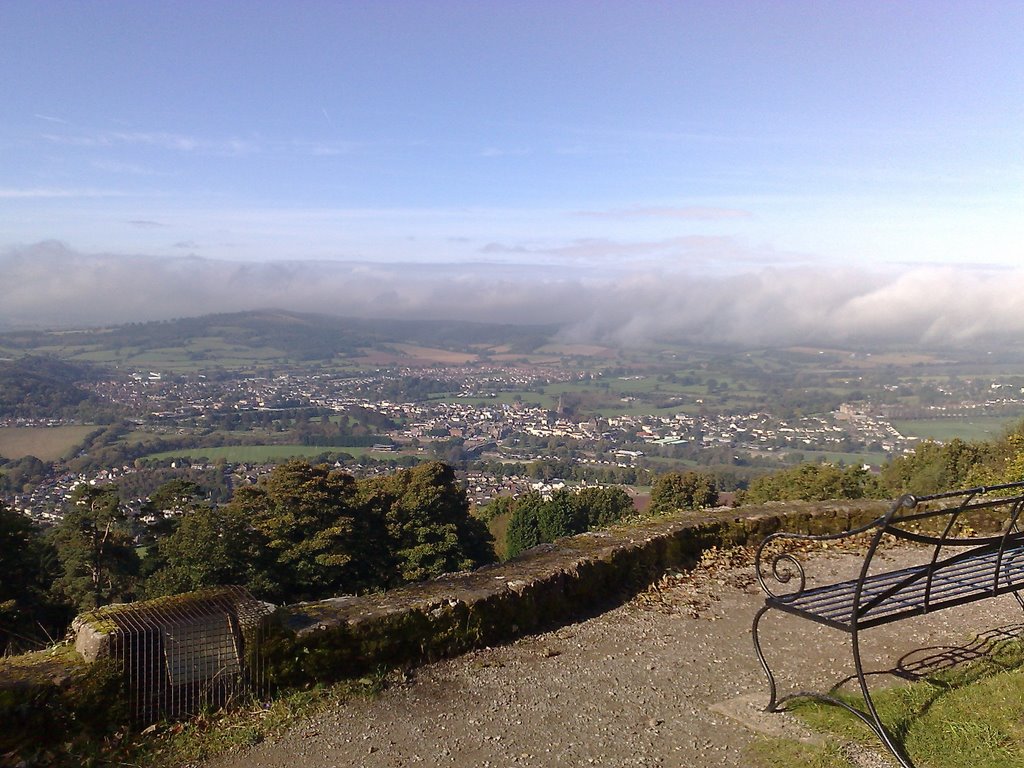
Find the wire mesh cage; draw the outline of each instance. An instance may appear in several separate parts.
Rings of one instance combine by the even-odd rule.
[[[190,715],[206,709],[224,708],[263,695],[266,691],[266,677],[260,649],[273,608],[258,600],[242,587],[219,587],[145,602],[103,607],[89,615],[90,622],[104,627],[110,632],[110,655],[122,668],[130,712],[137,722],[144,723]]]

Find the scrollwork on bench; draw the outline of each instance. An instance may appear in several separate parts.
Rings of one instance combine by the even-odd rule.
[[[809,544],[817,544],[848,539],[869,530],[877,525],[877,521],[873,521],[868,524],[855,529],[833,534],[803,534],[787,532],[778,532],[768,535],[759,545],[755,555],[755,573],[759,586],[771,598],[795,597],[805,591],[807,583],[805,566],[795,551],[787,551],[787,544],[799,552],[807,552]],[[787,586],[794,578],[799,579],[796,589],[781,594],[769,587],[769,579]]]

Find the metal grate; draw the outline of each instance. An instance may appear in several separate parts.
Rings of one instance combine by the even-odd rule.
[[[221,708],[264,694],[266,688],[265,669],[259,650],[272,608],[240,587],[221,587],[138,603],[102,607],[90,615],[90,623],[109,626],[111,655],[122,667],[130,710],[135,721],[147,723],[193,714],[205,709]]]

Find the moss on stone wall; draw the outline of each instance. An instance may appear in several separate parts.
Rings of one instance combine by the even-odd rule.
[[[122,692],[122,677],[120,668],[110,660],[87,664],[69,646],[63,645],[50,650],[6,659],[0,666],[0,754],[15,753],[37,746],[45,746],[58,736],[68,742],[93,740],[110,732],[128,720]]]
[[[638,521],[545,544],[502,564],[365,596],[348,596],[280,608],[261,650],[273,683],[296,686],[360,676],[383,668],[411,666],[514,640],[520,636],[582,618],[626,600],[669,569],[692,567],[707,549],[757,543],[768,534],[781,529],[811,533],[836,532],[870,521],[886,510],[885,502],[789,502],[732,510],[689,512]],[[18,746],[10,739],[52,738],[52,733],[99,734],[126,721],[118,668],[98,650],[93,664],[85,664],[79,655],[66,648],[58,652],[28,655],[0,662],[0,722],[4,722],[7,742],[0,742],[0,754]],[[99,636],[106,627],[79,623]]]
[[[872,521],[887,509],[884,501],[820,503],[779,503],[746,509],[680,513],[568,538],[533,549],[506,563],[360,598],[349,597],[291,606],[281,609],[281,628],[266,648],[268,665],[276,683],[294,685],[333,680],[396,666],[411,666],[515,639],[521,635],[564,624],[627,599],[667,570],[692,567],[706,550],[758,543],[768,534],[781,529],[807,533],[837,532]]]

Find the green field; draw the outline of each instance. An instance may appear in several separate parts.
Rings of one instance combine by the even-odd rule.
[[[212,368],[233,369],[247,369],[268,364],[281,364],[290,362],[287,356],[276,350],[268,348],[254,349],[224,346],[218,349],[207,345],[200,349],[187,345],[180,347],[139,350],[135,348],[123,348],[115,350],[91,350],[71,355],[70,359],[86,362],[114,364],[131,368],[149,369],[177,373],[192,373]]]
[[[16,459],[31,455],[45,461],[51,461],[59,458],[69,450],[82,442],[86,435],[95,430],[95,426],[62,426],[58,427],[0,427],[0,455],[8,459]]]
[[[173,450],[146,455],[145,460],[162,460],[178,458],[186,458],[191,460],[204,459],[212,461],[222,458],[231,463],[259,463],[285,460],[291,458],[312,458],[324,453],[344,453],[357,457],[369,456],[378,459],[394,458],[399,454],[391,452],[374,452],[364,447],[312,446],[297,444],[283,445],[227,446]]]
[[[865,464],[877,466],[888,462],[888,455],[882,452],[861,452],[853,453],[847,452],[821,451],[806,449],[795,449],[788,452],[802,454],[804,463],[816,463],[827,462],[835,464],[842,464],[848,466],[854,466]]]
[[[946,441],[958,438],[969,441],[986,441],[998,437],[1021,420],[1021,414],[1009,417],[987,417],[923,420],[904,420],[894,421],[893,425],[901,434],[940,441]]]

